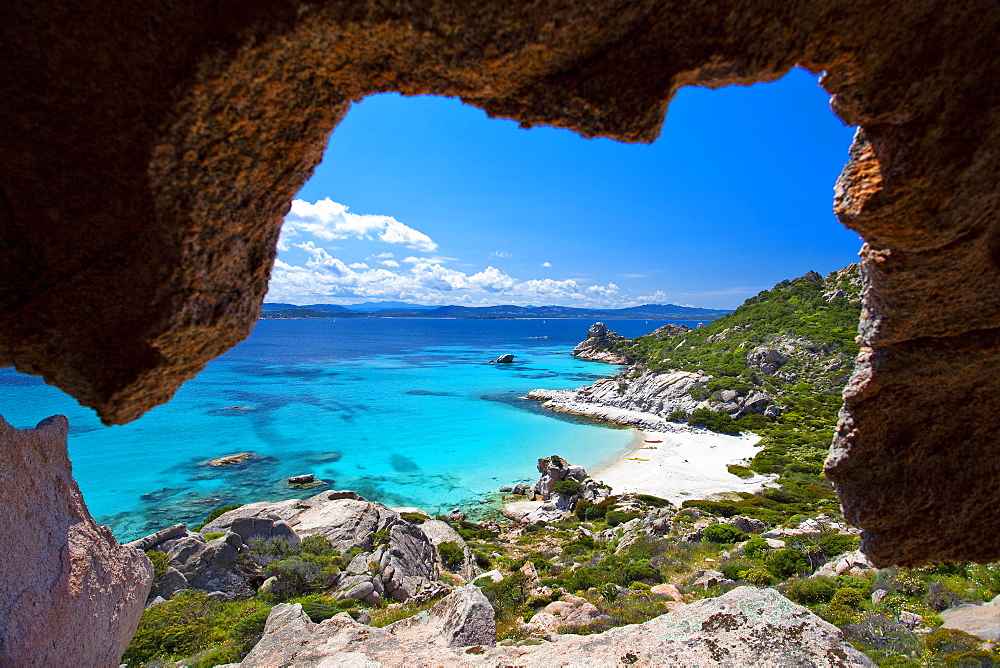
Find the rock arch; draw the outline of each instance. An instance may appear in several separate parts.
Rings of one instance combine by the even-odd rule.
[[[0,119],[0,219],[5,251],[0,257],[0,363],[41,376],[96,410],[107,423],[125,423],[170,397],[179,385],[248,334],[260,310],[281,221],[291,199],[320,159],[328,136],[352,101],[383,90],[456,96],[493,114],[632,142],[655,139],[671,96],[683,85],[719,86],[777,79],[796,64],[819,73],[838,117],[860,127],[835,194],[839,219],[864,236],[865,311],[861,328],[863,346],[828,467],[850,519],[866,529],[866,549],[877,563],[1000,558],[1000,537],[980,530],[1000,517],[998,417],[1000,372],[1000,219],[1000,90],[994,77],[1000,63],[1000,6],[991,0],[945,3],[922,0],[871,3],[819,0],[642,0],[630,3],[546,0],[526,4],[490,0],[195,2],[138,4],[128,8],[43,0],[11,7],[0,29]]]

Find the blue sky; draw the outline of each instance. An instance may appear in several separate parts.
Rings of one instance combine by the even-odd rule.
[[[855,261],[861,241],[832,215],[833,185],[845,161],[854,129],[843,125],[829,110],[828,97],[809,73],[797,69],[778,82],[716,90],[683,88],[670,106],[660,138],[651,145],[629,145],[606,139],[586,140],[567,130],[543,127],[523,130],[513,121],[488,118],[484,112],[453,99],[425,96],[410,99],[394,94],[372,96],[355,105],[334,132],[322,163],[298,195],[285,224],[267,301],[303,304],[394,300],[428,304],[554,304],[615,307],[654,302],[730,309],[779,281],[815,270],[825,274]]]

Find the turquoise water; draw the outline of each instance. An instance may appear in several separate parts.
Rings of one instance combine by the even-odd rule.
[[[157,407],[132,424],[107,428],[65,394],[31,377],[0,369],[0,414],[15,427],[26,428],[56,412],[70,417],[69,449],[74,471],[92,514],[125,541],[177,522],[200,522],[211,510],[222,505],[308,496],[319,491],[288,488],[285,477],[311,472],[335,489],[353,489],[368,498],[392,505],[413,505],[431,512],[478,503],[484,494],[535,476],[535,459],[555,453],[589,467],[621,451],[631,441],[631,433],[553,414],[520,397],[533,388],[574,388],[615,372],[617,367],[577,360],[568,355],[575,343],[584,338],[591,321],[551,320],[336,319],[332,320],[261,320],[248,340],[209,364],[199,376],[184,385],[169,404]],[[258,453],[256,460],[231,468],[207,467],[207,459],[242,451]],[[616,321],[608,325],[627,336],[643,334],[665,323],[656,321]],[[487,365],[488,361],[508,351],[517,357],[513,365]]]

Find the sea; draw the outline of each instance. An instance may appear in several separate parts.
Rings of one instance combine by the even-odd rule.
[[[179,522],[198,525],[215,507],[307,497],[326,489],[348,489],[393,507],[413,506],[435,515],[459,506],[473,517],[488,507],[500,488],[537,479],[536,459],[554,454],[590,468],[628,448],[634,432],[547,411],[522,396],[534,388],[563,389],[578,387],[615,373],[619,367],[572,358],[571,349],[585,338],[592,320],[554,319],[502,319],[340,318],[259,321],[248,339],[215,360],[178,390],[173,399],[128,425],[104,427],[93,412],[39,378],[0,368],[0,415],[16,428],[30,428],[49,415],[64,414],[70,419],[69,450],[75,475],[92,515],[125,542]],[[615,320],[608,327],[629,338],[650,332],[668,321]],[[243,464],[225,467],[209,466],[211,459],[239,452],[254,453]],[[291,487],[286,478],[311,472],[323,483],[311,489]],[[506,352],[515,355],[514,364],[487,364]]]

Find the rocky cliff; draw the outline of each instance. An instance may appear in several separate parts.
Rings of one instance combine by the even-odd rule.
[[[854,337],[860,312],[860,276],[857,264],[823,277],[813,272],[793,281],[785,281],[751,299],[733,313],[696,330],[674,324],[663,327],[631,341],[607,329],[602,322],[592,326],[588,338],[574,349],[574,356],[631,366],[611,377],[577,389],[558,391],[536,389],[526,395],[556,411],[579,414],[653,430],[670,431],[697,408],[720,411],[737,418],[757,413],[774,420],[793,397],[810,394],[839,395],[858,349]]]

